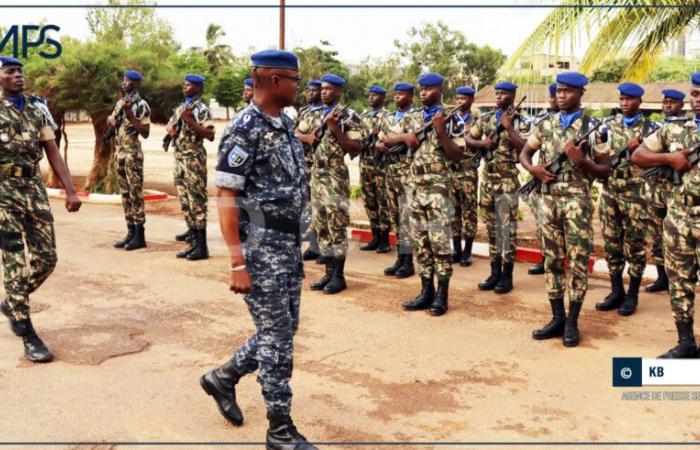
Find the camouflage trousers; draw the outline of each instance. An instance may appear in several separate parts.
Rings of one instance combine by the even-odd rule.
[[[18,179],[5,179],[0,182],[0,246],[2,250],[3,276],[5,293],[14,317],[19,321],[29,317],[29,297],[48,277],[54,269],[57,261],[53,220],[47,194],[40,175],[30,180]]]
[[[478,167],[463,167],[461,164],[459,170],[451,170],[450,175],[451,186],[450,191],[451,200],[455,210],[452,221],[452,233],[455,238],[460,237],[464,239],[472,239],[476,236],[478,222],[477,215],[478,171]]]
[[[451,243],[452,237],[451,224],[453,209],[449,196],[449,189],[447,184],[435,184],[431,185],[416,185],[410,197],[411,229],[412,237],[416,253],[419,275],[424,278],[429,278],[436,275],[440,278],[447,278],[452,276],[452,250]]]
[[[481,183],[479,204],[486,226],[489,243],[489,253],[491,261],[500,256],[504,263],[514,262],[517,243],[517,223],[518,197],[516,192],[519,186],[518,180],[511,178],[504,178],[496,180],[485,180]]]
[[[262,387],[262,394],[268,411],[289,415],[291,408],[292,391],[289,384],[293,368],[293,338],[298,327],[302,281],[300,273],[289,273],[269,274],[251,272],[252,286],[251,292],[243,296],[256,327],[256,333],[237,349],[231,360],[238,374],[245,375],[259,369],[257,380]]]
[[[564,283],[565,273],[565,261],[567,257],[570,265],[570,275],[568,284],[569,298],[571,302],[583,302],[588,286],[588,264],[590,255],[592,251],[593,233],[592,224],[592,203],[589,194],[575,194],[559,195],[541,194],[541,206],[542,228],[546,286],[549,299],[565,299],[566,288]]]
[[[127,224],[141,225],[145,223],[145,213],[143,197],[143,154],[140,142],[134,145],[126,146],[118,145],[113,158],[116,172],[118,179],[118,183]]]
[[[376,167],[371,159],[362,159],[360,162],[360,184],[365,210],[370,222],[370,227],[379,229],[382,231],[388,231],[390,224],[385,186],[386,182],[385,169]]]
[[[647,189],[649,201],[648,215],[649,217],[647,238],[652,244],[652,254],[656,265],[664,266],[663,233],[663,224],[668,210],[667,206],[671,195],[671,188],[669,184],[662,182],[663,183],[653,185],[647,185]]]
[[[625,187],[618,185],[611,185],[616,180],[609,180],[601,195],[600,204],[600,214],[603,227],[604,249],[606,262],[611,275],[621,273],[624,269],[626,261],[629,265],[628,273],[630,277],[641,277],[646,266],[646,227],[648,223],[647,212],[647,204],[644,191],[644,184],[629,185]]]
[[[399,244],[399,252],[402,254],[412,254],[413,246],[411,235],[410,200],[408,196],[412,191],[409,185],[410,178],[409,171],[409,165],[404,161],[388,165],[386,172],[386,193],[390,223],[397,236]]]
[[[201,152],[194,154],[188,154],[184,155],[176,150],[175,157],[174,183],[182,211],[188,228],[193,229],[202,230],[206,229],[207,219],[207,163],[206,152],[202,146]]]
[[[313,226],[312,216],[312,209],[310,193],[310,185],[305,186],[306,192],[306,197],[307,201],[301,215],[301,241],[309,241],[309,250],[319,254],[318,243],[315,230]],[[307,164],[306,176],[307,174],[307,180],[311,181],[311,175],[309,166]]]
[[[537,238],[540,248],[543,249],[544,243],[544,239],[542,229],[542,198],[540,192],[533,191],[530,197],[530,205],[531,209],[536,221],[537,231],[536,229]]]
[[[693,319],[694,313],[695,287],[698,281],[698,272],[700,268],[700,207],[681,207],[671,206],[664,222],[664,259],[669,282],[671,304],[674,318],[676,322],[687,322]]]
[[[346,256],[348,249],[347,228],[350,222],[349,211],[349,174],[346,166],[338,166],[330,171],[316,172],[312,175],[310,186],[311,190],[311,202],[312,220],[319,245],[320,255],[325,256],[337,257]]]

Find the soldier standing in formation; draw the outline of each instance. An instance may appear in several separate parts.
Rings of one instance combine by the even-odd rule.
[[[302,450],[316,449],[297,430],[291,419],[291,389],[289,385],[293,366],[293,337],[298,327],[303,267],[300,248],[299,224],[305,201],[305,164],[302,145],[294,134],[294,122],[281,111],[294,102],[299,81],[297,57],[292,53],[276,50],[267,50],[251,55],[256,88],[253,102],[243,110],[228,128],[222,138],[215,178],[219,197],[218,207],[222,232],[231,256],[231,290],[243,294],[257,329],[256,333],[222,366],[202,376],[200,383],[203,389],[213,397],[222,415],[235,426],[243,425],[243,415],[236,401],[235,386],[243,375],[259,370],[258,380],[261,384],[269,422],[265,446],[269,450],[295,449]]]
[[[0,247],[2,251],[3,280],[6,297],[0,304],[0,310],[9,320],[12,332],[23,340],[25,357],[32,362],[50,362],[54,357],[36,333],[30,317],[29,297],[47,279],[54,269],[57,261],[53,220],[47,193],[40,173],[39,164],[44,152],[52,169],[58,177],[66,192],[65,208],[70,212],[79,211],[82,201],[77,197],[67,168],[56,145],[54,131],[57,127],[43,98],[24,94],[25,80],[22,62],[12,57],[0,57],[0,86],[2,90],[0,101],[0,205],[2,216],[0,235]]]
[[[108,126],[116,128],[116,150],[113,158],[116,170],[128,230],[125,238],[115,243],[113,247],[128,250],[133,250],[146,247],[144,227],[145,219],[145,213],[143,197],[143,153],[139,137],[148,138],[150,131],[150,109],[148,105],[139,95],[138,91],[142,78],[141,73],[129,70],[124,73],[122,88],[124,96],[117,103],[112,113],[107,119]]]
[[[207,259],[209,255],[206,236],[207,214],[207,154],[203,143],[204,139],[213,141],[215,136],[214,125],[210,111],[201,99],[203,93],[205,77],[194,74],[187,74],[184,79],[183,92],[185,99],[176,109],[166,128],[167,132],[175,141],[174,155],[175,159],[174,183],[188,230],[176,236],[176,240],[189,242],[189,247],[175,256],[192,260]]]
[[[582,111],[581,101],[588,79],[578,72],[564,72],[557,75],[557,99],[560,110],[534,127],[520,156],[521,165],[542,183],[542,188],[547,187],[541,194],[542,207],[541,211],[544,241],[545,277],[547,292],[553,315],[552,320],[541,329],[533,331],[533,339],[540,340],[563,336],[563,344],[570,348],[579,344],[578,318],[588,285],[588,263],[593,244],[592,214],[593,210],[589,176],[604,178],[608,175],[610,158],[607,151],[596,150],[592,157],[584,150],[590,145],[586,140],[576,145],[575,140],[587,132],[592,125],[592,119]],[[548,170],[549,166],[563,151],[568,157],[561,172],[555,175]],[[571,272],[568,285],[569,297],[569,314],[565,313],[564,300],[566,291],[565,278],[565,260],[568,256]],[[532,157],[539,149],[540,159],[538,165],[533,165]]]

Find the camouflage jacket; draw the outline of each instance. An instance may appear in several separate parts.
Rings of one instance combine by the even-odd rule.
[[[582,134],[582,130],[585,120],[589,121],[588,130],[597,123],[589,116],[583,115],[575,120],[566,130],[562,130],[560,115],[558,112],[553,114],[533,127],[532,131],[527,140],[527,145],[533,149],[540,150],[540,165],[549,164],[558,157],[564,150],[565,145],[568,140],[573,139]],[[587,173],[567,160],[563,169],[559,174],[557,182],[552,182],[549,186],[551,195],[589,194],[590,190],[590,181]],[[594,155],[607,154],[606,150],[591,145]],[[594,157],[588,153],[585,157],[593,161]]]
[[[519,171],[516,165],[519,161],[519,156],[520,150],[515,147],[508,137],[508,131],[504,130],[499,133],[498,140],[498,146],[493,152],[493,158],[489,161],[485,161],[484,170],[485,180],[498,180],[504,178],[512,178],[517,180]],[[496,112],[490,112],[482,115],[479,119],[470,129],[470,136],[475,139],[485,139],[497,130],[499,124]],[[517,133],[524,137],[529,133],[530,125],[519,115],[515,117],[514,126]]]
[[[372,131],[378,131],[381,124],[386,117],[390,115],[388,110],[382,107],[381,109],[375,111],[373,110],[366,110],[359,115],[367,137],[374,132]],[[360,162],[367,164],[374,164],[375,151],[373,148],[368,149],[364,147],[360,155]]]
[[[116,104],[113,110],[112,115],[119,123],[117,131],[116,141],[117,145],[124,146],[128,146],[132,144],[138,143],[138,133],[131,123],[126,117],[122,109],[125,102],[125,98],[121,98]],[[140,98],[140,96],[137,92],[129,96],[129,100],[132,104],[132,111],[136,119],[143,125],[150,124],[150,108],[146,101]]]
[[[308,134],[317,128],[321,127],[323,116],[323,104],[311,105],[303,107],[299,112],[296,120],[295,129],[304,134]],[[307,167],[311,167],[313,163],[313,150],[310,146],[303,144],[305,158]]]
[[[175,110],[173,115],[170,119],[169,123],[174,124],[180,121],[180,131],[175,141],[175,153],[185,156],[191,156],[205,151],[203,145],[204,137],[198,133],[189,125],[181,119],[182,112],[186,109],[191,112],[196,122],[202,126],[208,128],[214,128],[214,124],[211,113],[208,107],[202,102],[200,98],[195,98],[187,105],[181,103]]]
[[[461,173],[467,170],[478,168],[481,160],[481,152],[477,150],[469,148],[466,144],[465,136],[479,119],[479,113],[474,111],[470,111],[468,116],[463,117],[458,114],[454,115],[459,121],[451,121],[448,131],[457,141],[463,150],[462,160],[457,163],[450,161],[449,166],[454,173]]]
[[[414,131],[422,126],[422,120],[420,116],[415,114],[415,110],[412,108],[405,112],[402,116],[398,117],[398,111],[384,116],[379,124],[379,129],[378,138],[380,141],[391,135],[404,134]],[[408,155],[391,155],[386,157],[386,162],[390,165],[408,161]]]
[[[44,149],[41,143],[55,139],[55,135],[51,125],[50,114],[34,102],[41,101],[38,97],[25,96],[25,106],[20,113],[13,103],[4,98],[0,98],[0,164],[28,165],[26,166],[36,165],[42,158],[44,154]]]
[[[628,142],[635,137],[643,138],[641,137],[658,126],[655,122],[643,117],[636,121],[634,125],[630,127],[625,126],[622,119],[622,114],[618,114],[611,118],[607,119],[604,126],[607,131],[607,142],[601,142],[601,128],[596,134],[596,145],[601,153],[608,153],[611,158],[628,146]],[[622,160],[618,167],[615,169],[608,179],[607,183],[622,185],[628,184],[633,185],[642,184],[645,180],[642,178],[643,170],[636,166],[632,165],[630,160],[626,158]]]

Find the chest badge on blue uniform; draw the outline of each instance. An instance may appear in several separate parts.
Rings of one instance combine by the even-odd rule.
[[[239,167],[244,164],[247,159],[249,155],[244,149],[237,145],[229,152],[228,158],[228,164],[231,168],[235,168]]]

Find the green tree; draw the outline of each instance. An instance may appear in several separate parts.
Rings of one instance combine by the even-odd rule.
[[[592,75],[590,80],[593,82],[598,82],[611,83],[620,82],[624,76],[625,70],[629,63],[628,58],[621,58],[610,61],[604,65],[595,70]]]
[[[193,50],[201,53],[208,63],[211,73],[218,74],[223,67],[231,63],[234,58],[230,45],[220,44],[219,42],[226,34],[220,25],[214,24],[209,24],[206,33],[206,43],[205,47],[193,47]]]
[[[694,59],[688,60],[679,56],[671,56],[663,59],[658,62],[655,67],[649,75],[648,80],[653,82],[666,81],[687,81],[690,73],[697,71],[700,66],[700,59]]]
[[[226,119],[230,120],[229,108],[236,106],[241,100],[244,80],[248,76],[249,72],[247,68],[239,67],[240,68],[231,67],[227,67],[222,70],[217,78],[213,96],[217,99],[218,104],[226,108]]]

